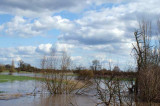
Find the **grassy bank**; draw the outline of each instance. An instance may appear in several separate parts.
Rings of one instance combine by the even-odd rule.
[[[33,72],[21,71],[17,72],[17,71],[12,72],[15,73],[35,73]],[[9,73],[9,70],[5,70],[0,73]]]

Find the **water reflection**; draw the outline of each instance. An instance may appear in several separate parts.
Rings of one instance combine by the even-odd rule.
[[[94,99],[87,96],[77,95],[72,94],[66,95],[61,94],[61,95],[45,96],[40,97],[40,101],[34,105],[37,106],[83,106],[81,105],[86,106],[92,106],[96,105],[96,103]]]
[[[33,91],[35,88],[36,86],[38,90],[39,89],[41,88],[37,86],[40,86],[41,83],[37,81],[38,82],[36,82],[32,80],[28,80],[26,81],[18,81],[10,82],[0,83],[0,90],[5,92],[6,93],[29,93],[33,92]]]
[[[44,91],[43,87],[44,87],[42,82],[35,81],[31,80],[28,81],[18,81],[10,82],[0,83],[0,90],[4,91],[5,93],[2,94],[15,94],[20,93],[18,94],[32,93],[35,89],[36,87],[36,95],[28,95],[15,99],[10,99],[6,101],[7,100],[0,100],[0,106],[72,106],[72,103],[75,106],[77,105],[80,106],[83,104],[85,106],[91,106],[95,105],[96,102],[93,101],[97,99],[89,96],[71,94],[65,95],[64,94],[60,95],[54,95],[50,96],[48,92]],[[37,91],[43,91],[43,93],[39,92]]]
[[[55,95],[48,95],[50,94],[46,91],[44,89],[43,83],[38,81],[32,80],[28,80],[26,81],[18,81],[10,82],[0,83],[0,90],[5,92],[7,94],[22,93],[22,94],[35,92],[35,95],[28,95],[21,97],[17,99],[5,100],[0,100],[0,106],[74,106],[94,106],[98,103],[101,102],[98,98],[96,94],[97,94],[96,90],[96,86],[94,84],[86,89],[84,94],[80,95],[72,94],[65,95],[67,94]],[[128,106],[132,106],[136,105],[141,106],[146,106],[149,104],[141,103],[135,103],[134,96],[134,94],[128,94],[127,89],[131,86],[129,82],[127,81],[120,81],[120,84],[123,85],[122,90],[123,91],[125,91],[125,93],[123,92],[123,100],[125,101],[125,105]],[[101,83],[105,81],[104,79],[100,84],[101,88],[105,89],[106,87],[107,86],[103,83]],[[154,106],[159,106],[159,104],[154,104]],[[39,92],[39,91],[43,91],[44,92]],[[30,74],[31,76],[34,74]],[[25,73],[24,75],[26,75]],[[99,106],[101,106],[100,104]]]

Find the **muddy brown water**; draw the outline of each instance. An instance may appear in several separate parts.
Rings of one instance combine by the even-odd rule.
[[[93,97],[85,95],[76,95],[72,94],[68,95],[55,95],[51,96],[50,94],[45,91],[44,92],[40,86],[43,84],[40,82],[36,82],[35,84],[35,81],[30,80],[28,81],[16,81],[12,82],[0,83],[0,90],[5,92],[0,94],[6,95],[13,94],[11,95],[17,94],[21,94],[25,96],[14,98],[9,98],[5,100],[0,100],[0,106],[70,106],[72,104],[77,104],[79,106],[94,106],[96,102],[97,99]],[[34,93],[31,95],[24,95],[27,94],[32,93],[33,91],[37,94],[35,96]],[[43,95],[41,92],[38,91],[43,91]]]
[[[57,95],[51,96],[47,95],[47,96],[38,95],[36,96],[29,96],[23,97],[16,99],[4,100],[0,100],[0,106],[72,106],[72,104],[79,106],[95,106],[96,104],[96,100],[94,98],[86,97],[88,96],[74,95]]]

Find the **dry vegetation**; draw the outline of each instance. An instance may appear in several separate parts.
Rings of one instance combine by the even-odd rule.
[[[44,83],[48,91],[52,94],[69,94],[75,90],[77,89],[81,89],[81,88],[86,86],[86,83],[78,80],[74,80],[72,76],[68,77],[67,74],[68,71],[71,65],[71,60],[67,53],[63,51],[63,52],[59,54],[57,51],[52,51],[50,56],[48,57],[44,57],[42,60],[41,64],[43,71]],[[59,69],[58,73],[56,70],[58,70]]]
[[[133,47],[134,54],[137,64],[137,73],[133,74],[133,72],[129,77],[133,76],[137,78],[134,85],[133,80],[128,82],[131,84],[125,84],[116,76],[123,76],[123,71],[122,73],[111,71],[113,72],[107,72],[110,77],[108,80],[100,79],[99,80],[95,79],[98,95],[101,102],[96,105],[103,104],[107,106],[112,105],[128,106],[141,105],[139,104],[145,105],[141,102],[146,103],[146,105],[151,105],[155,102],[160,102],[160,65],[160,42],[158,39],[156,43],[156,41],[152,39],[153,33],[152,26],[150,21],[142,20],[139,24],[139,29],[135,31],[134,36],[135,34],[135,44],[133,44],[134,48]],[[105,75],[106,72],[101,71],[99,72],[101,73],[95,72],[95,76],[98,73],[100,77],[101,76]],[[126,95],[126,91],[125,87],[128,88],[128,92],[132,94],[128,95]],[[158,26],[160,32],[160,21],[158,21]],[[158,35],[157,39],[160,36]],[[129,87],[127,86],[130,85]]]
[[[160,65],[159,67],[160,61],[160,46],[159,39],[157,42],[154,40],[152,38],[153,31],[152,26],[150,21],[142,20],[139,24],[139,30],[135,31],[134,35],[135,35],[136,44],[134,44],[134,50],[137,63],[137,71],[136,86],[136,90],[135,88],[138,97],[142,100],[146,102],[148,102],[159,101],[160,99],[160,90],[159,92],[160,86],[159,82],[160,80]],[[157,24],[160,25],[160,23],[158,20]],[[157,39],[159,36],[158,34]]]

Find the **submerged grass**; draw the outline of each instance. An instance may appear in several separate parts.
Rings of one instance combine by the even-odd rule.
[[[0,91],[0,93],[5,93],[5,91]]]
[[[39,80],[43,81],[46,80],[42,77],[36,77],[24,76],[20,76],[8,75],[0,74],[0,83],[7,82],[19,81],[32,80]],[[73,83],[75,83],[74,79],[72,82],[72,80],[69,82]],[[60,79],[57,79],[56,82],[58,83]],[[65,83],[69,83],[67,82],[65,82],[65,80],[61,82]],[[52,79],[47,79],[50,81],[52,81]]]
[[[35,80],[37,78],[25,76],[20,76],[6,75],[0,75],[0,83],[5,82],[7,82],[12,81],[10,82],[18,80],[17,81],[31,80]]]

